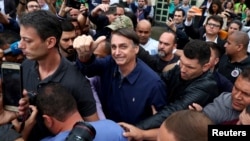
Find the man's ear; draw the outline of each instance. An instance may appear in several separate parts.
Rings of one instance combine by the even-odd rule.
[[[205,64],[202,66],[202,68],[203,72],[205,72],[209,70],[210,68],[210,63],[209,62]]]
[[[51,128],[53,125],[53,120],[50,116],[46,115],[42,115],[42,116],[44,120],[44,124],[48,127],[46,128]]]
[[[139,50],[139,45],[137,45],[134,47],[135,49],[136,54],[138,54]]]
[[[48,37],[46,40],[46,43],[48,47],[48,48],[52,48],[55,47],[57,39],[55,37],[51,36],[52,37]]]
[[[219,61],[219,57],[216,57],[215,60],[215,64],[213,65],[217,65]]]
[[[238,51],[244,50],[244,48],[243,44],[238,44],[237,52]]]

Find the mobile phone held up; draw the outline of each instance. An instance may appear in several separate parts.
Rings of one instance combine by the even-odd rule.
[[[22,97],[23,86],[22,83],[22,68],[21,64],[17,63],[7,62],[3,62],[1,66],[2,87],[3,99],[4,108],[6,109],[6,110],[18,112],[18,109],[19,101]]]
[[[106,14],[116,14],[117,6],[109,6],[108,12],[107,10],[105,13]]]
[[[71,7],[76,9],[80,9],[81,5],[81,4],[82,3],[77,0],[66,0],[66,6]]]

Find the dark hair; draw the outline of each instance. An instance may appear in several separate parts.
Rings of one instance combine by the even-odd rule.
[[[218,14],[222,12],[223,11],[222,6],[222,2],[221,4],[220,0],[213,0],[208,10],[208,11],[211,15],[216,14]],[[217,13],[214,12],[212,8],[212,5],[215,4],[218,6],[218,10]]]
[[[41,8],[38,1],[36,0],[27,0],[27,3],[25,4],[25,8],[28,9],[28,3],[31,2],[36,2],[39,6]]]
[[[118,3],[114,3],[109,6],[116,6],[120,8],[123,8],[124,10],[124,6],[122,4]]]
[[[179,141],[207,141],[208,135],[208,125],[212,125],[214,124],[211,119],[208,118],[204,113],[192,110],[181,110],[173,113],[163,122],[163,126],[170,132],[173,133],[175,138]]]
[[[231,21],[228,26],[228,27],[232,24],[234,23],[238,25],[239,26],[239,30],[241,30],[243,25],[241,21],[236,19],[232,21]]]
[[[209,16],[207,20],[206,24],[211,20],[213,20],[220,23],[220,28],[222,28],[223,24],[223,18],[217,15],[211,15],[213,16]]]
[[[213,51],[214,49],[216,57],[220,58],[221,57],[221,53],[219,48],[220,48],[218,44],[211,41],[210,41],[205,42],[209,45],[207,46],[210,47]]]
[[[197,39],[193,40],[192,40],[187,43],[183,49],[184,54],[187,58],[192,59],[198,59],[199,63],[199,64],[203,65],[209,62],[209,61],[211,54],[210,48],[209,48],[207,43],[204,41]]]
[[[59,20],[56,16],[56,15],[49,11],[45,10],[40,10],[28,13],[27,13],[22,16],[20,20],[20,25],[22,26],[29,27],[33,27],[37,32],[40,38],[44,41],[49,37],[54,36],[57,40],[55,47],[59,47],[58,46],[62,32],[61,24]]]
[[[113,32],[112,33],[112,37],[114,35],[118,35],[123,36],[127,38],[132,40],[135,45],[139,45],[139,38],[135,31],[133,29],[129,28],[122,28],[117,30]]]
[[[249,66],[245,68],[244,68],[241,73],[240,75],[242,78],[247,80],[250,81],[250,66]]]
[[[39,88],[38,93],[36,96],[36,104],[38,108],[39,112],[53,117],[62,122],[66,120],[66,118],[76,111],[77,111],[77,107],[76,102],[74,98],[65,87],[58,83],[48,83]]]
[[[65,20],[63,21],[61,21],[62,32],[63,31],[67,31],[65,32],[70,31],[75,31],[75,27],[74,26],[71,22],[72,21]]]
[[[20,40],[21,38],[20,39],[20,34],[17,34],[16,32],[9,30],[7,30],[5,31],[1,33],[0,32],[0,37],[3,41],[4,39],[4,42],[10,44]]]
[[[231,10],[232,9],[234,8],[234,2],[230,0],[231,1],[228,1],[224,2],[223,8],[227,8],[227,4],[230,3],[232,4]]]
[[[186,14],[185,11],[181,8],[176,8],[174,12],[175,13],[177,11],[181,11],[184,18]]]

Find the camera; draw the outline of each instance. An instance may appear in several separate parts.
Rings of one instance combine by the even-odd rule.
[[[66,6],[71,7],[76,9],[80,9],[81,5],[81,4],[82,3],[77,0],[67,0],[66,2]]]
[[[240,16],[234,13],[227,11],[225,11],[229,14],[225,15],[229,18],[236,19],[238,19]]]
[[[90,124],[86,122],[82,121],[78,121],[80,122],[76,122],[68,136],[67,135],[66,141],[93,141],[94,137],[95,139],[96,132],[95,128]]]

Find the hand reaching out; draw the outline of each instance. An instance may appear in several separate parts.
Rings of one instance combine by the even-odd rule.
[[[203,109],[204,108],[200,105],[196,103],[191,103],[193,104],[188,106],[188,108],[191,110],[193,110],[201,112]]]

